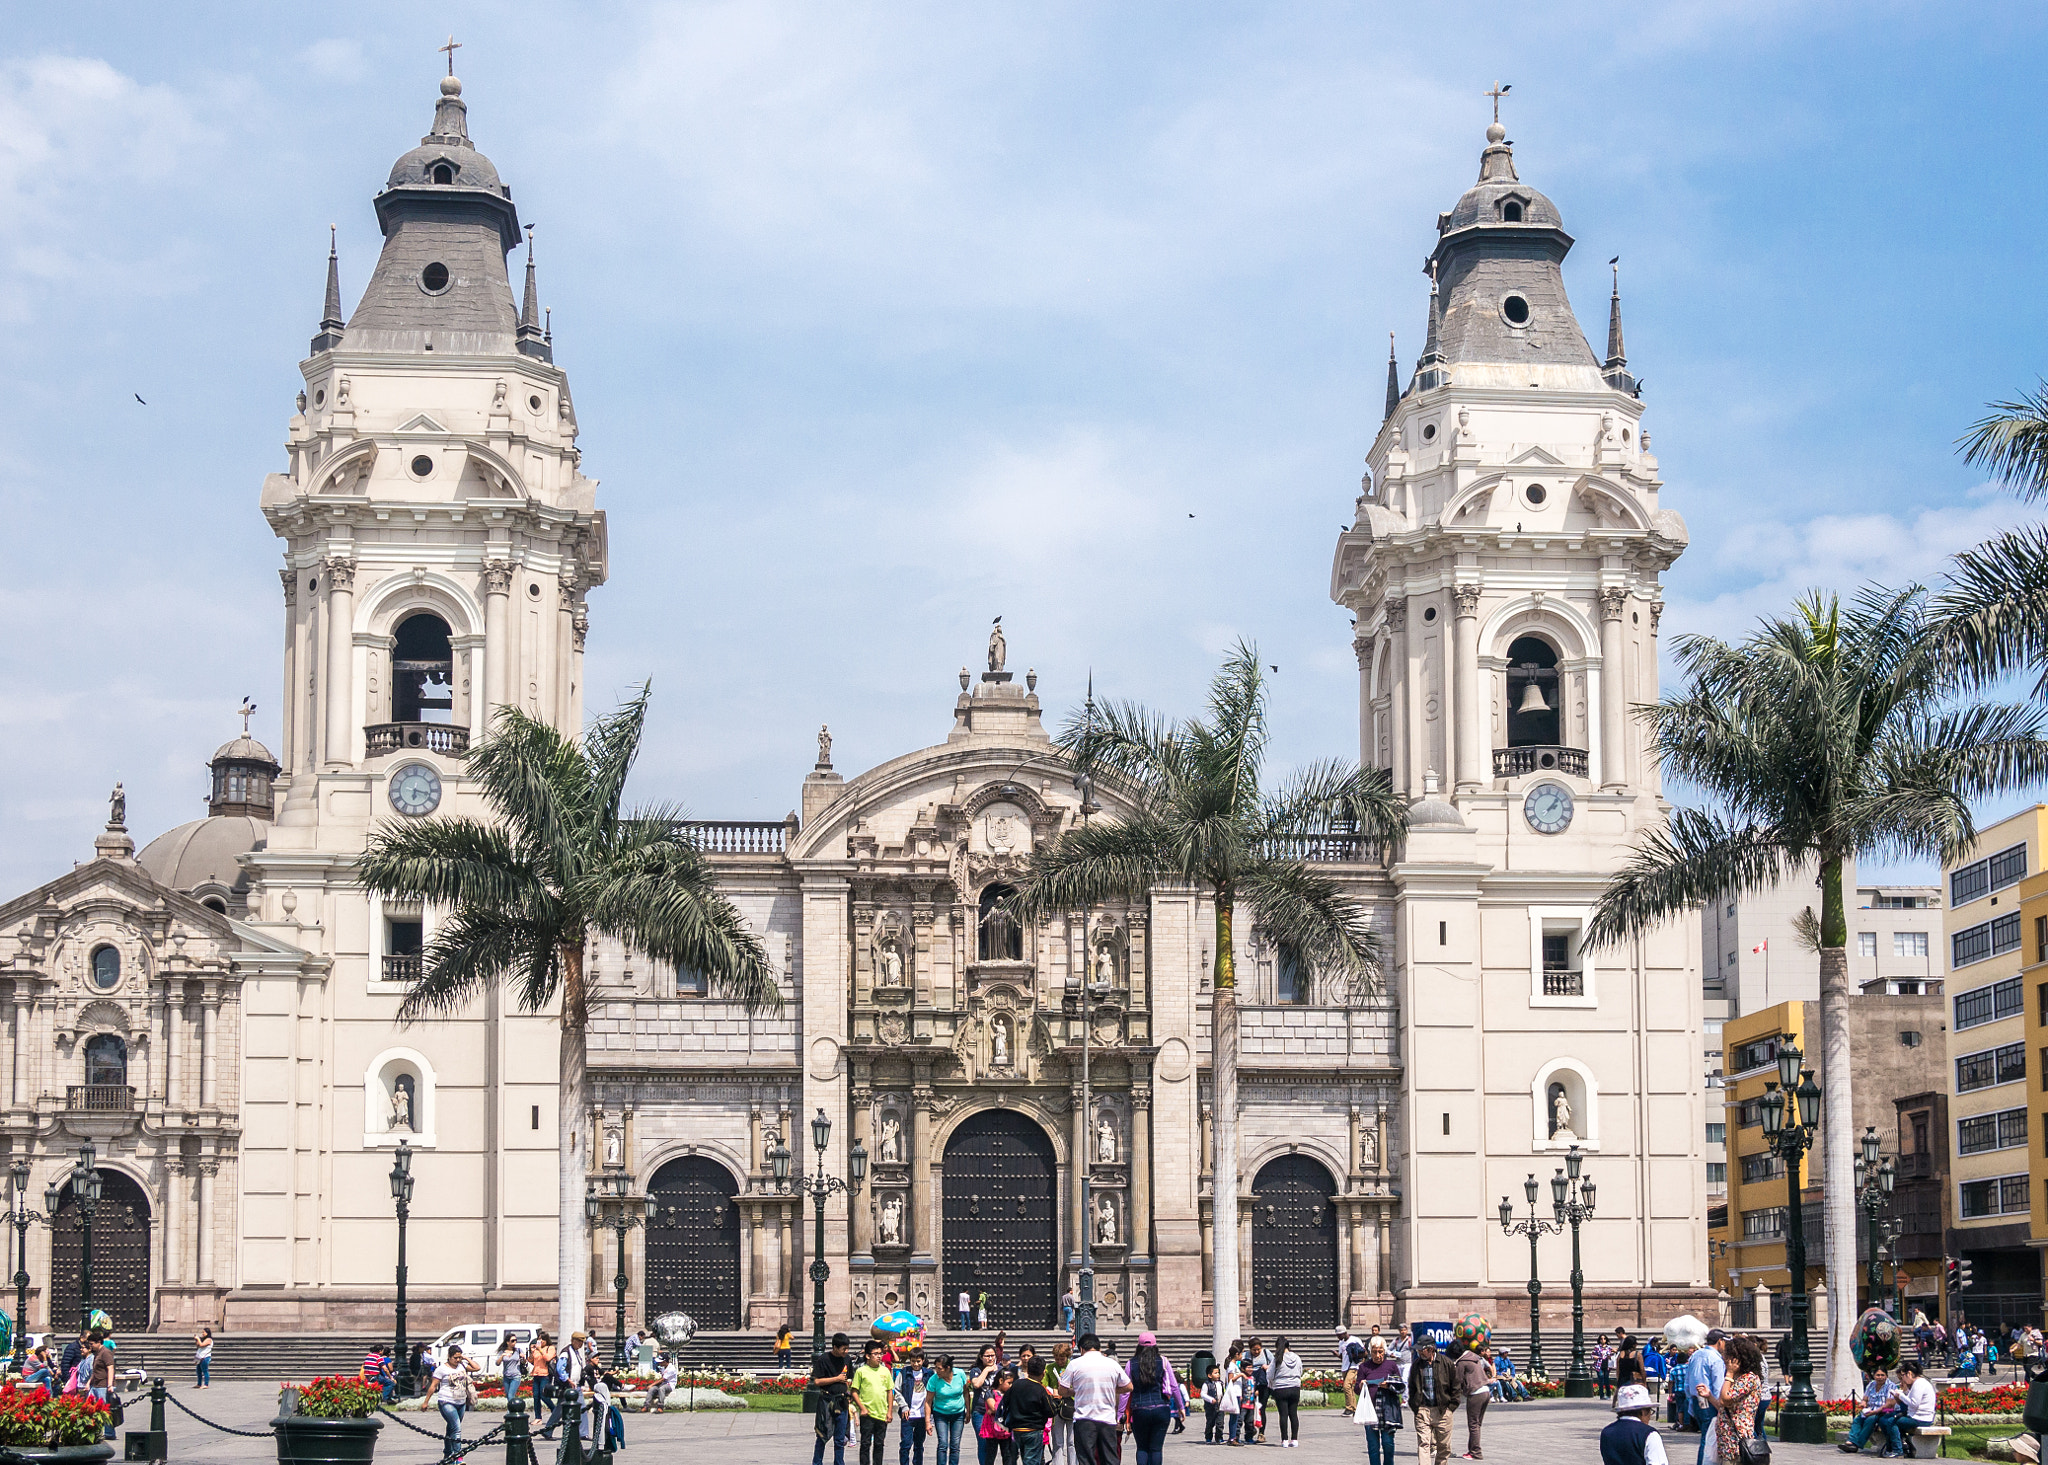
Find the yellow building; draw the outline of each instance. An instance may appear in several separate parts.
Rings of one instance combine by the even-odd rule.
[[[2037,1116],[2043,1136],[2048,1138],[2048,870],[2029,875],[2019,886],[2022,949],[2023,1019],[2026,1051],[2041,1065],[2041,1078],[2029,1087],[2038,1098]],[[2048,1142],[2028,1145],[2031,1208],[2029,1213],[2030,1241],[2037,1248],[2048,1245]]]
[[[1981,831],[1973,847],[1945,871],[1950,1019],[1948,1044],[1955,1255],[1972,1265],[1973,1286],[1952,1301],[1962,1316],[1985,1327],[2043,1320],[2040,1253],[2034,1246],[2033,1196],[2043,1189],[2029,1137],[2031,1094],[2048,1079],[2040,1010],[2027,1011],[2023,967],[2038,966],[2041,952],[2021,907],[2031,892],[2042,914],[2048,914],[2048,882],[2042,881],[2044,835],[2048,835],[2048,805],[2037,805]]]

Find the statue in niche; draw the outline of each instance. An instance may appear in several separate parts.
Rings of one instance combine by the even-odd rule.
[[[1097,1217],[1097,1243],[1103,1245],[1115,1245],[1117,1241],[1117,1223],[1115,1206],[1112,1199],[1106,1196],[1099,1201]]]
[[[1375,1124],[1368,1122],[1360,1127],[1360,1169],[1364,1171],[1374,1170],[1377,1165],[1378,1138]]]
[[[390,1104],[389,1127],[390,1132],[416,1132],[413,1117],[413,1081],[410,1075],[401,1074],[394,1080]]]
[[[892,1194],[883,1201],[880,1212],[879,1229],[879,1240],[882,1245],[889,1246],[901,1245],[902,1239],[903,1203],[900,1196]]]
[[[999,1015],[994,1020],[991,1030],[991,1046],[992,1060],[995,1066],[1006,1067],[1011,1063],[1010,1047],[1011,1043],[1009,1018]]]
[[[1094,980],[1099,986],[1108,987],[1114,985],[1117,973],[1117,962],[1115,954],[1111,946],[1106,943],[1098,947],[1094,976]]]
[[[901,952],[892,938],[884,942],[881,949],[881,985],[890,988],[900,988],[903,984],[903,963]]]
[[[606,1132],[604,1142],[604,1156],[603,1163],[607,1166],[620,1166],[623,1162],[623,1140],[621,1131],[613,1129]]]
[[[1107,1114],[1100,1116],[1096,1132],[1097,1144],[1097,1162],[1101,1164],[1114,1164],[1117,1158],[1117,1143],[1114,1125]]]
[[[989,671],[993,673],[1001,672],[1005,669],[1006,657],[1006,643],[1001,626],[1001,616],[997,616],[994,620],[989,640],[987,658]]]
[[[903,1160],[901,1123],[893,1112],[887,1112],[882,1116],[880,1141],[878,1149],[879,1159],[885,1162],[899,1162]]]
[[[1564,1085],[1560,1082],[1553,1082],[1548,1088],[1550,1116],[1549,1136],[1554,1139],[1574,1140],[1578,1137],[1571,1130],[1572,1110]]]

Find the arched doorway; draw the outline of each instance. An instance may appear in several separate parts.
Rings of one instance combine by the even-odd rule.
[[[1053,1146],[1045,1131],[1028,1117],[1010,1110],[991,1110],[969,1117],[955,1132],[944,1149],[942,1202],[944,1259],[942,1315],[952,1316],[958,1293],[987,1294],[991,1325],[1014,1329],[1055,1325],[1059,1274],[1057,1252],[1057,1171]]]
[[[98,1169],[102,1193],[95,1209],[92,1236],[92,1308],[106,1312],[119,1333],[146,1332],[152,1324],[151,1247],[151,1205],[140,1184],[118,1171]],[[60,1336],[77,1328],[82,1320],[82,1274],[85,1240],[82,1207],[67,1181],[52,1230],[51,1327]]]
[[[1316,1160],[1296,1154],[1275,1158],[1260,1169],[1253,1183],[1252,1267],[1253,1326],[1263,1329],[1300,1329],[1330,1327],[1338,1320],[1338,1249],[1333,1180],[1329,1171]]]
[[[735,1330],[741,1326],[740,1269],[740,1217],[734,1200],[738,1184],[723,1166],[703,1157],[689,1156],[663,1164],[647,1187],[657,1209],[646,1227],[644,1304],[648,1318],[673,1310],[688,1314],[704,1330]]]

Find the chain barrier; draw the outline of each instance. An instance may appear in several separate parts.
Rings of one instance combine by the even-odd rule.
[[[269,1429],[258,1431],[249,1431],[234,1429],[206,1418],[182,1403],[176,1395],[167,1391],[165,1395],[166,1400],[190,1417],[214,1430],[236,1437],[256,1439],[274,1439],[274,1432]]]
[[[501,1423],[480,1439],[472,1441],[458,1441],[459,1449],[453,1454],[444,1455],[442,1465],[462,1458],[471,1451],[502,1433],[506,1426]],[[424,1428],[405,1420],[387,1408],[380,1405],[375,1411],[413,1432],[445,1442],[445,1431]]]

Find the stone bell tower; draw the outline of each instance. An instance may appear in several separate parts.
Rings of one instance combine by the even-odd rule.
[[[1698,942],[1677,924],[1626,949],[1586,950],[1580,938],[1602,887],[1639,832],[1664,818],[1656,769],[1631,706],[1656,700],[1660,575],[1686,547],[1684,522],[1668,508],[1622,341],[1617,272],[1605,357],[1590,348],[1568,300],[1560,267],[1573,243],[1552,200],[1520,179],[1499,122],[1488,129],[1476,184],[1435,221],[1425,348],[1404,391],[1390,359],[1386,407],[1354,518],[1336,546],[1330,594],[1355,616],[1362,762],[1387,768],[1414,806],[1404,852],[1393,868],[1409,1131],[1398,1283],[1411,1317],[1448,1317],[1467,1304],[1522,1326],[1527,1260],[1485,1215],[1577,1143],[1602,1190],[1589,1251],[1589,1286],[1623,1310],[1650,1292],[1679,1294],[1705,1279]]]
[[[508,704],[567,730],[580,727],[587,590],[606,579],[606,520],[580,467],[575,408],[540,307],[529,228],[522,300],[515,296],[506,260],[523,235],[510,188],[470,140],[461,82],[442,79],[429,132],[396,162],[373,202],[384,245],[354,313],[344,320],[337,256],[330,248],[325,301],[285,443],[288,465],[263,482],[261,510],[284,545],[284,688],[279,811],[266,848],[250,856],[252,920],[280,939],[327,958],[324,992],[250,983],[250,1103],[318,1091],[321,1101],[252,1125],[251,1165],[242,1264],[253,1316],[314,1326],[353,1326],[345,1307],[320,1289],[389,1286],[390,1262],[355,1216],[382,1213],[390,1145],[465,1157],[474,1185],[443,1221],[452,1249],[474,1263],[454,1283],[468,1301],[553,1293],[555,1098],[548,1021],[512,1013],[494,994],[442,1023],[401,1030],[393,1020],[434,932],[435,910],[387,908],[352,882],[350,864],[377,823],[488,812],[462,777],[463,755]],[[385,1303],[359,1299],[368,1321]]]

